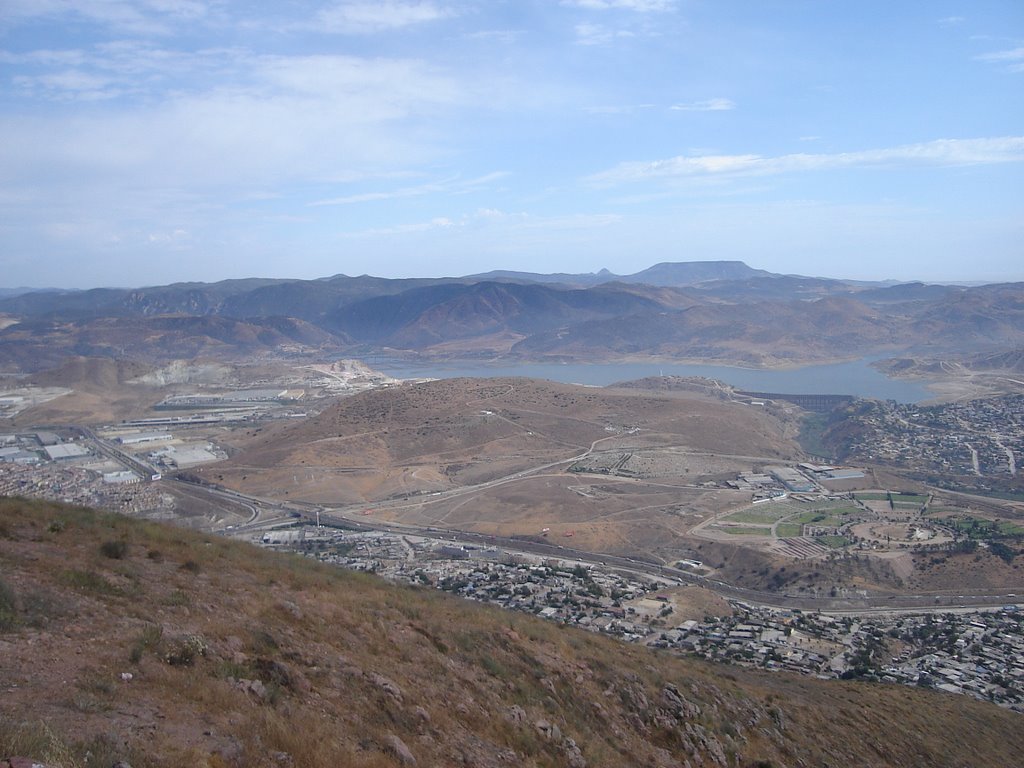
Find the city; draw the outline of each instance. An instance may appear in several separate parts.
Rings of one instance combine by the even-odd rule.
[[[928,406],[879,400],[861,400],[854,404],[844,420],[832,428],[834,441],[842,454],[863,460],[905,468],[940,486],[987,492],[1010,492],[1020,495],[1020,476],[1016,458],[1024,452],[1024,394],[994,397]]]
[[[342,567],[373,572],[391,580],[437,588],[468,599],[485,602],[649,646],[721,662],[828,678],[855,679],[928,687],[985,700],[1024,713],[1024,613],[1015,603],[992,609],[838,612],[834,614],[757,606],[736,600],[722,601],[715,613],[680,620],[699,587],[682,587],[673,581],[577,561],[539,556],[497,548],[461,546],[438,539],[375,532],[357,533],[304,525],[266,533],[257,539],[265,546],[299,552]]]

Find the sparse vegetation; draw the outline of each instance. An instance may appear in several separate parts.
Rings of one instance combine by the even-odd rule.
[[[69,569],[61,573],[61,582],[66,586],[87,592],[91,592],[102,595],[117,595],[122,593],[121,589],[101,574],[91,570]]]
[[[576,754],[593,768],[612,768],[721,758],[738,763],[876,765],[878,754],[862,747],[864,734],[892,745],[886,760],[948,767],[971,760],[1006,765],[1024,746],[1014,714],[989,705],[913,690],[819,681],[710,666],[456,599],[432,590],[399,587],[368,576],[147,523],[112,521],[82,510],[49,509],[67,523],[59,538],[29,540],[38,515],[0,501],[0,518],[16,537],[20,554],[4,574],[4,584],[36,583],[40,590],[62,590],[87,622],[55,618],[52,626],[29,636],[17,625],[4,638],[11,652],[0,656],[0,673],[17,683],[0,703],[0,748],[44,759],[57,768],[108,765],[125,758],[135,767],[263,765],[280,753],[296,767],[396,767],[400,743],[423,765],[481,764],[572,765]],[[139,553],[159,548],[164,558],[97,559],[99,546],[125,533]],[[186,611],[166,606],[166,596],[204,582]],[[190,559],[203,568],[196,578],[179,568]],[[16,544],[0,539],[0,556],[8,556]],[[116,570],[130,566],[133,580]]]
[[[103,542],[100,546],[100,551],[103,556],[112,559],[123,559],[127,556],[128,550],[128,543],[122,540],[113,540]]]
[[[159,625],[152,624],[145,627],[136,638],[131,648],[129,659],[134,664],[138,664],[142,659],[146,652],[155,652],[159,647],[162,639],[163,631]]]
[[[8,631],[14,628],[17,622],[17,604],[15,595],[12,589],[0,578],[0,631]]]

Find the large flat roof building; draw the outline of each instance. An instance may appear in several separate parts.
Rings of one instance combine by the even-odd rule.
[[[48,458],[52,461],[59,461],[82,457],[89,455],[89,451],[81,445],[73,443],[67,443],[50,446],[46,446],[44,450]]]

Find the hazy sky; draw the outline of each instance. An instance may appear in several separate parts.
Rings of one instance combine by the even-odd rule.
[[[778,272],[870,279],[1024,280],[1024,1],[790,0],[392,0],[344,2],[321,0],[0,0],[0,286],[141,285],[247,276],[316,277],[339,273],[396,276],[463,274],[498,269],[630,273],[660,261],[735,259]]]

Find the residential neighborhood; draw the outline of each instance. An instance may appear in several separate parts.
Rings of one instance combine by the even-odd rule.
[[[877,400],[860,400],[853,407],[857,410],[848,420],[854,424],[843,429],[842,450],[848,455],[876,463],[884,463],[915,470],[929,476],[959,478],[957,485],[984,490],[1007,489],[1018,476],[1018,463],[1024,455],[1024,394],[996,397],[960,401],[933,406]]]
[[[476,548],[438,539],[378,532],[350,532],[304,525],[262,534],[262,545],[294,550],[343,567],[374,572],[392,580],[434,587],[465,598],[497,605],[669,651],[695,655],[715,661],[831,678],[851,678],[929,687],[986,700],[1024,713],[1024,614],[1015,603],[998,609],[963,612],[877,612],[858,615],[837,615],[776,609],[731,601],[724,615],[682,620],[676,615],[675,582],[567,559],[557,559],[494,548]]]

